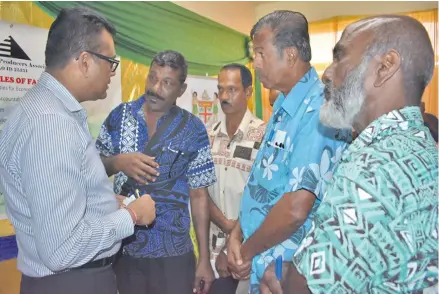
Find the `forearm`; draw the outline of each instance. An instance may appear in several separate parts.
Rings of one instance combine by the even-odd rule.
[[[119,172],[116,162],[117,156],[119,155],[111,156],[104,156],[100,155],[101,159],[105,168],[106,172],[109,177]]]
[[[209,202],[207,188],[201,188],[197,189],[190,189],[190,201],[193,223],[198,243],[200,261],[209,261],[209,229],[210,225]]]
[[[239,219],[238,219],[235,224],[235,225],[232,230],[230,234],[229,238],[236,238],[242,242],[243,238],[242,230],[241,228]]]
[[[228,230],[227,223],[228,220],[214,202],[209,196],[208,198],[209,204],[210,220],[224,232],[228,234]]]
[[[241,251],[242,256],[248,260],[274,246],[281,243],[294,234],[297,230],[305,222],[314,202],[303,205],[297,205],[296,197],[298,192],[285,193],[282,198],[275,204],[266,217],[261,226],[257,229],[255,233],[250,236],[243,245]]]

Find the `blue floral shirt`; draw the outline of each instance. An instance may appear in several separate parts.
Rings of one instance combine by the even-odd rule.
[[[155,159],[158,163],[160,175],[154,183],[148,183],[147,187],[138,183],[136,187],[143,195],[147,190],[156,203],[156,220],[150,228],[136,227],[135,234],[125,241],[124,252],[135,257],[146,257],[153,258],[173,256],[180,256],[193,250],[193,246],[189,232],[190,227],[189,200],[189,190],[210,186],[216,182],[215,170],[206,129],[201,120],[188,112],[188,118],[184,125],[179,127],[185,110],[178,108],[178,114],[163,135],[159,143],[151,148],[156,155]],[[102,125],[96,146],[102,156],[111,156],[124,153],[143,152],[149,139],[148,132],[143,110],[144,100],[143,96],[133,102],[123,103],[112,111]],[[122,185],[127,181],[127,177],[124,173],[120,172],[115,175],[114,187],[115,193],[120,193]],[[167,116],[166,115],[157,122],[157,129]]]
[[[297,191],[303,189],[310,191],[316,196],[316,202],[307,220],[291,237],[282,243],[254,257],[253,261],[251,279],[251,293],[259,293],[259,282],[267,266],[280,255],[285,260],[290,260],[311,226],[311,219],[321,200],[324,190],[331,179],[334,166],[340,157],[351,138],[351,131],[332,129],[322,125],[319,119],[320,107],[324,102],[323,85],[314,68],[311,68],[295,86],[286,97],[281,93],[273,106],[273,114],[268,124],[263,141],[250,174],[249,179],[244,191],[241,204],[240,221],[245,241],[249,238],[260,226],[271,209],[285,193]]]

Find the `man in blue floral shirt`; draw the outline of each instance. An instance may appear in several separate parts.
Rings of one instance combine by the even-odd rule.
[[[157,294],[192,293],[193,289],[200,291],[199,286],[202,279],[205,284],[204,291],[208,290],[214,278],[210,262],[208,243],[209,220],[207,187],[216,182],[215,171],[206,130],[204,125],[198,118],[175,105],[176,99],[186,91],[187,64],[183,56],[175,51],[165,51],[157,54],[153,60],[147,77],[145,94],[135,101],[122,104],[112,111],[104,123],[96,144],[109,176],[115,174],[114,188],[116,193],[133,195],[138,188],[140,195],[149,193],[156,203],[156,221],[151,227],[136,227],[134,237],[126,240],[122,255],[115,267],[118,285],[120,294],[150,293]],[[190,232],[189,198],[191,202],[192,215],[199,247],[199,260],[196,266]],[[151,150],[147,155],[143,154],[146,146]]]
[[[269,264],[277,258],[290,260],[311,226],[311,219],[322,198],[323,193],[332,175],[333,168],[350,138],[350,132],[324,127],[319,120],[319,110],[324,101],[323,86],[314,68],[310,66],[311,53],[307,21],[302,14],[289,11],[276,11],[260,19],[251,32],[255,53],[254,66],[261,81],[266,88],[279,90],[281,92],[273,107],[273,114],[268,124],[265,135],[251,172],[243,194],[240,213],[240,223],[234,229],[229,237],[228,254],[229,265],[235,277],[243,279],[250,277],[250,293],[259,293],[259,282]],[[241,246],[242,237],[244,241]]]

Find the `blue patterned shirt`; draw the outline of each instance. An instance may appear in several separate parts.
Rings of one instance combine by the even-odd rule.
[[[136,188],[144,194],[147,190],[156,203],[156,220],[150,228],[136,227],[135,237],[130,239],[124,247],[124,252],[135,257],[146,257],[153,258],[173,256],[180,256],[193,250],[193,245],[189,234],[190,224],[190,216],[188,207],[190,190],[209,186],[216,182],[215,171],[206,130],[201,120],[188,112],[189,117],[184,126],[178,129],[185,110],[178,108],[179,112],[175,119],[164,133],[159,143],[151,149],[157,154],[155,161],[159,164],[160,175],[154,183],[150,183],[146,186],[138,184]],[[111,156],[124,153],[143,152],[148,141],[148,131],[143,111],[144,97],[142,96],[137,100],[122,104],[113,110],[103,124],[96,145],[102,156]],[[115,175],[114,189],[116,193],[120,193],[122,185],[127,181],[127,176],[121,172]],[[166,117],[165,115],[157,122],[157,130]]]
[[[334,166],[347,146],[346,142],[350,140],[351,132],[327,128],[320,123],[319,118],[320,108],[324,101],[323,86],[315,70],[311,68],[295,86],[286,97],[281,93],[273,106],[273,114],[268,124],[262,144],[251,171],[247,185],[244,191],[241,204],[240,219],[244,239],[248,239],[260,226],[271,209],[285,193],[297,191],[303,189],[310,191],[316,196],[316,202],[307,220],[290,238],[278,245],[254,257],[253,261],[251,279],[251,293],[259,293],[259,282],[267,266],[276,258],[282,255],[284,260],[290,260],[311,226],[311,217],[318,206],[327,184],[331,179]]]

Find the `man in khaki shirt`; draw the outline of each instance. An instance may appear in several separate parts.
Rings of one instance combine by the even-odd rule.
[[[218,77],[218,92],[222,110],[226,117],[221,117],[216,121],[211,122],[207,127],[217,176],[217,183],[208,188],[211,199],[210,204],[211,225],[210,236],[211,261],[217,277],[208,294],[235,294],[239,282],[233,279],[227,268],[227,258],[225,250],[226,238],[232,229],[238,217],[241,196],[264,134],[265,123],[253,115],[247,108],[248,99],[252,96],[252,74],[245,66],[238,64],[229,64],[222,68]],[[240,281],[239,294],[248,294],[248,281]]]

